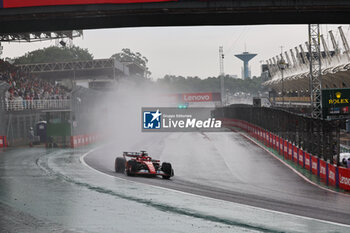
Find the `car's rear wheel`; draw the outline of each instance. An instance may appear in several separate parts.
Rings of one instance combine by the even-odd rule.
[[[170,179],[170,176],[171,178],[174,174],[174,170],[173,172],[172,165],[169,163],[163,162],[162,165],[161,169],[165,174],[166,175],[162,175],[163,179]]]
[[[115,161],[115,172],[119,173],[123,173],[125,170],[125,159],[122,157],[117,157]]]

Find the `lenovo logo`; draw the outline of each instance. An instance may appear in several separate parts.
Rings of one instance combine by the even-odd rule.
[[[183,97],[184,102],[203,102],[212,101],[212,97],[211,93],[199,93],[195,94],[184,94]]]

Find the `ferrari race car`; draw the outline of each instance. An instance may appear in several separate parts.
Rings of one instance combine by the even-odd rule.
[[[170,177],[174,176],[174,172],[170,163],[164,162],[161,165],[159,160],[155,160],[148,156],[148,154],[145,150],[140,152],[123,152],[123,157],[117,157],[115,161],[115,171],[118,173],[125,173],[129,176],[138,175],[142,175],[155,176],[159,175],[166,179],[170,179]]]

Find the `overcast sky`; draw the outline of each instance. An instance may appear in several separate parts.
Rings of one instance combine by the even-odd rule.
[[[189,76],[198,76],[201,78],[205,78],[209,76],[217,76],[219,73],[219,58],[218,54],[219,46],[223,46],[225,55],[224,64],[226,74],[234,74],[241,78],[241,72],[242,62],[238,59],[234,57],[234,54],[243,53],[245,49],[249,52],[258,54],[250,63],[252,75],[259,76],[261,71],[261,62],[279,54],[282,46],[284,51],[304,43],[307,39],[307,25],[266,25],[262,26],[225,26],[179,27],[132,28],[110,29],[84,30],[83,38],[74,39],[73,44],[87,49],[93,54],[94,58],[109,58],[113,53],[120,52],[122,48],[129,48],[133,51],[139,52],[149,59],[149,66],[154,79],[162,77],[166,74]],[[2,43],[4,48],[2,57],[16,57],[25,54],[26,52],[56,44],[54,40],[48,42],[18,43]],[[337,40],[340,41],[337,25],[321,25],[321,33],[325,33],[329,30],[333,30]],[[349,25],[343,25],[343,29],[348,39],[349,37]],[[328,48],[333,48],[330,44]]]

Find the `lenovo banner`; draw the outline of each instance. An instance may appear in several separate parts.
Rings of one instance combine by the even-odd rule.
[[[182,94],[182,101],[187,103],[190,102],[204,102],[219,101],[221,100],[220,95],[220,93],[213,93],[209,92],[211,93],[190,93]]]

